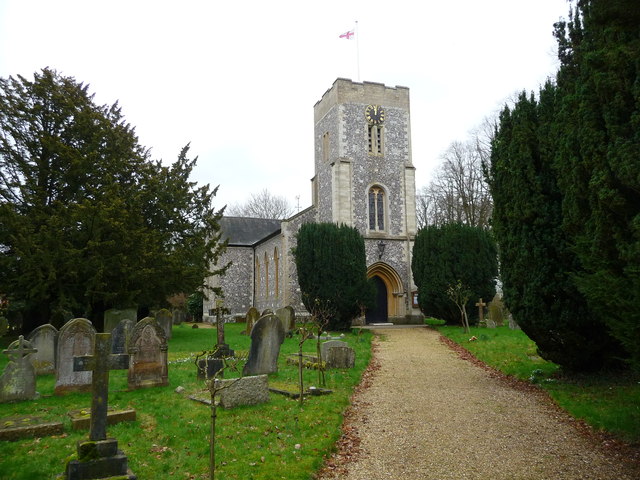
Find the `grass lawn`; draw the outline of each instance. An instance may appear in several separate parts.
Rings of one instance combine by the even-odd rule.
[[[565,375],[558,366],[539,357],[535,343],[519,330],[511,330],[507,327],[499,327],[495,329],[481,328],[471,328],[471,334],[465,334],[461,327],[445,326],[437,328],[439,332],[461,345],[480,360],[508,375],[539,384],[564,409],[576,418],[582,419],[598,430],[609,432],[619,439],[631,443],[640,443],[640,376],[627,373],[623,374],[617,372],[586,375]],[[478,340],[468,341],[474,335]]]
[[[342,414],[370,359],[371,333],[365,332],[359,335],[347,333],[345,339],[356,351],[356,368],[348,370],[331,370],[326,373],[326,387],[334,391],[331,395],[308,397],[301,408],[298,401],[272,393],[270,402],[262,405],[225,410],[219,408],[217,420],[216,479],[308,479],[322,465],[323,457],[332,452],[341,432]],[[193,329],[184,324],[174,327],[169,346],[169,386],[133,391],[127,391],[126,371],[112,371],[110,375],[109,405],[118,408],[135,408],[138,420],[108,427],[108,436],[115,437],[128,458],[131,469],[141,479],[195,479],[208,478],[210,408],[186,397],[203,389],[203,382],[196,379],[196,370],[193,360],[194,354],[212,347],[216,341],[216,330],[207,328]],[[0,441],[0,479],[49,479],[64,471],[66,458],[76,452],[76,442],[88,439],[88,431],[72,431],[67,411],[90,407],[91,395],[76,393],[61,397],[52,395],[55,379],[53,375],[37,377],[37,389],[42,396],[36,400],[0,405],[0,418],[16,415],[36,415],[50,421],[64,421],[65,433],[58,436],[25,439],[13,442]],[[297,352],[298,338],[285,339],[281,349],[278,372],[269,376],[270,383],[295,387],[297,383],[297,367],[286,365],[286,354]],[[248,351],[251,338],[240,334],[245,324],[227,324],[225,328],[226,340],[233,350]],[[316,371],[306,370],[305,387],[318,384]],[[310,354],[315,353],[315,342],[306,341],[304,351]],[[6,355],[1,355],[0,372],[7,363]],[[175,392],[177,386],[183,386],[186,390],[182,395]]]

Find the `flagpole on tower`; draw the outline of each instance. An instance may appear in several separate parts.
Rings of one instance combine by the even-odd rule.
[[[357,60],[357,81],[359,84],[360,80],[360,69],[359,48],[359,35],[358,26],[358,22],[356,19],[355,24],[355,34],[356,40]]]

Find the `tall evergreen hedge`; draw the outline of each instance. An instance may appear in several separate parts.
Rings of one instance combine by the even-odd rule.
[[[417,233],[413,249],[412,268],[414,281],[418,288],[418,296],[420,307],[424,314],[445,320],[450,323],[460,323],[460,312],[447,294],[447,289],[459,281],[471,294],[466,308],[473,319],[477,314],[477,310],[474,306],[478,298],[491,299],[495,294],[495,283],[498,273],[496,248],[491,233],[478,227],[454,223],[440,226],[426,226]]]

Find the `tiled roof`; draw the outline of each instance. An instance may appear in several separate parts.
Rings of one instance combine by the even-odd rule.
[[[220,222],[223,233],[223,240],[229,238],[229,245],[244,246],[252,246],[280,231],[281,227],[281,220],[275,219],[250,218],[240,217],[223,217]]]

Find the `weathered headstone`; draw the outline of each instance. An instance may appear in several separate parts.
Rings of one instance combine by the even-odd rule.
[[[172,313],[167,309],[161,309],[155,313],[156,320],[165,333],[165,336],[167,340],[171,339],[172,335],[173,317]]]
[[[344,347],[330,347],[327,351],[325,363],[325,367],[328,369],[336,369],[353,368],[355,364],[355,350],[348,346]]]
[[[174,309],[172,313],[173,317],[173,324],[176,325],[180,325],[184,322],[186,321],[187,314],[185,310],[179,309]]]
[[[46,324],[40,326],[35,329],[28,335],[27,339],[37,351],[29,357],[37,375],[53,374],[55,371],[56,345],[58,333],[57,329],[52,324]]]
[[[295,329],[295,314],[293,308],[290,306],[289,306],[276,310],[276,314],[279,318],[283,325],[284,330],[286,335],[287,334]]]
[[[109,371],[115,369],[126,369],[129,362],[128,355],[118,354],[111,354],[111,333],[97,333],[94,338],[94,346],[92,355],[74,357],[73,366],[75,371],[92,371],[92,397],[89,442],[79,442],[77,448],[77,459],[73,459],[67,462],[66,469],[66,479],[71,480],[98,479],[115,477],[125,479],[135,480],[136,476],[129,470],[127,457],[117,447],[116,439],[107,437],[108,388],[109,384]]]
[[[508,315],[509,327],[510,329],[515,330],[519,330],[521,329],[517,323],[513,318],[513,316],[510,312]]]
[[[30,361],[29,356],[37,351],[32,347],[31,343],[20,336],[19,339],[11,343],[3,353],[7,354],[9,358],[9,362],[0,378],[0,403],[21,400],[29,400],[37,397],[36,386],[36,376],[34,368]]]
[[[104,329],[103,329],[105,333],[112,333],[112,331],[121,321],[126,319],[131,321],[135,324],[137,321],[137,308],[130,308],[128,309],[109,309],[104,312]]]
[[[128,319],[124,319],[111,331],[112,339],[112,353],[117,354],[124,354],[128,352],[128,347],[131,333],[136,323]]]
[[[321,344],[321,358],[325,363],[325,367],[328,369],[353,368],[355,364],[355,350],[349,346],[347,342],[336,340],[331,340]]]
[[[258,310],[254,307],[252,307],[247,311],[246,318],[246,328],[245,332],[248,336],[250,334],[254,324],[257,322],[260,317]]]
[[[488,306],[488,316],[490,320],[494,322],[496,326],[503,326],[505,317],[506,310],[504,305],[500,294],[497,292]]]
[[[216,387],[220,389],[219,394],[220,405],[224,408],[231,408],[244,405],[254,405],[269,402],[269,392],[268,379],[267,375],[258,375],[256,376],[247,376],[234,379],[216,380]]]
[[[349,347],[348,343],[340,340],[329,340],[321,343],[320,347],[321,359],[326,362],[326,358],[329,348],[336,347]]]
[[[56,382],[54,393],[58,395],[74,391],[90,391],[92,375],[90,371],[74,371],[73,366],[73,357],[77,356],[90,355],[93,353],[93,344],[96,333],[95,329],[89,320],[84,318],[76,318],[66,323],[60,330],[58,336],[58,343],[56,349]]]
[[[155,318],[147,317],[136,324],[131,334],[129,346],[129,362],[128,385],[131,389],[168,385],[167,341],[164,331],[158,324]]]
[[[263,310],[260,316],[261,317],[263,317],[269,315],[273,315],[274,313],[271,308],[267,308]]]
[[[248,358],[243,370],[243,375],[247,376],[265,374],[277,372],[277,362],[281,344],[283,343],[285,335],[280,319],[275,315],[271,314],[260,318],[253,327],[251,333],[251,344]]]

